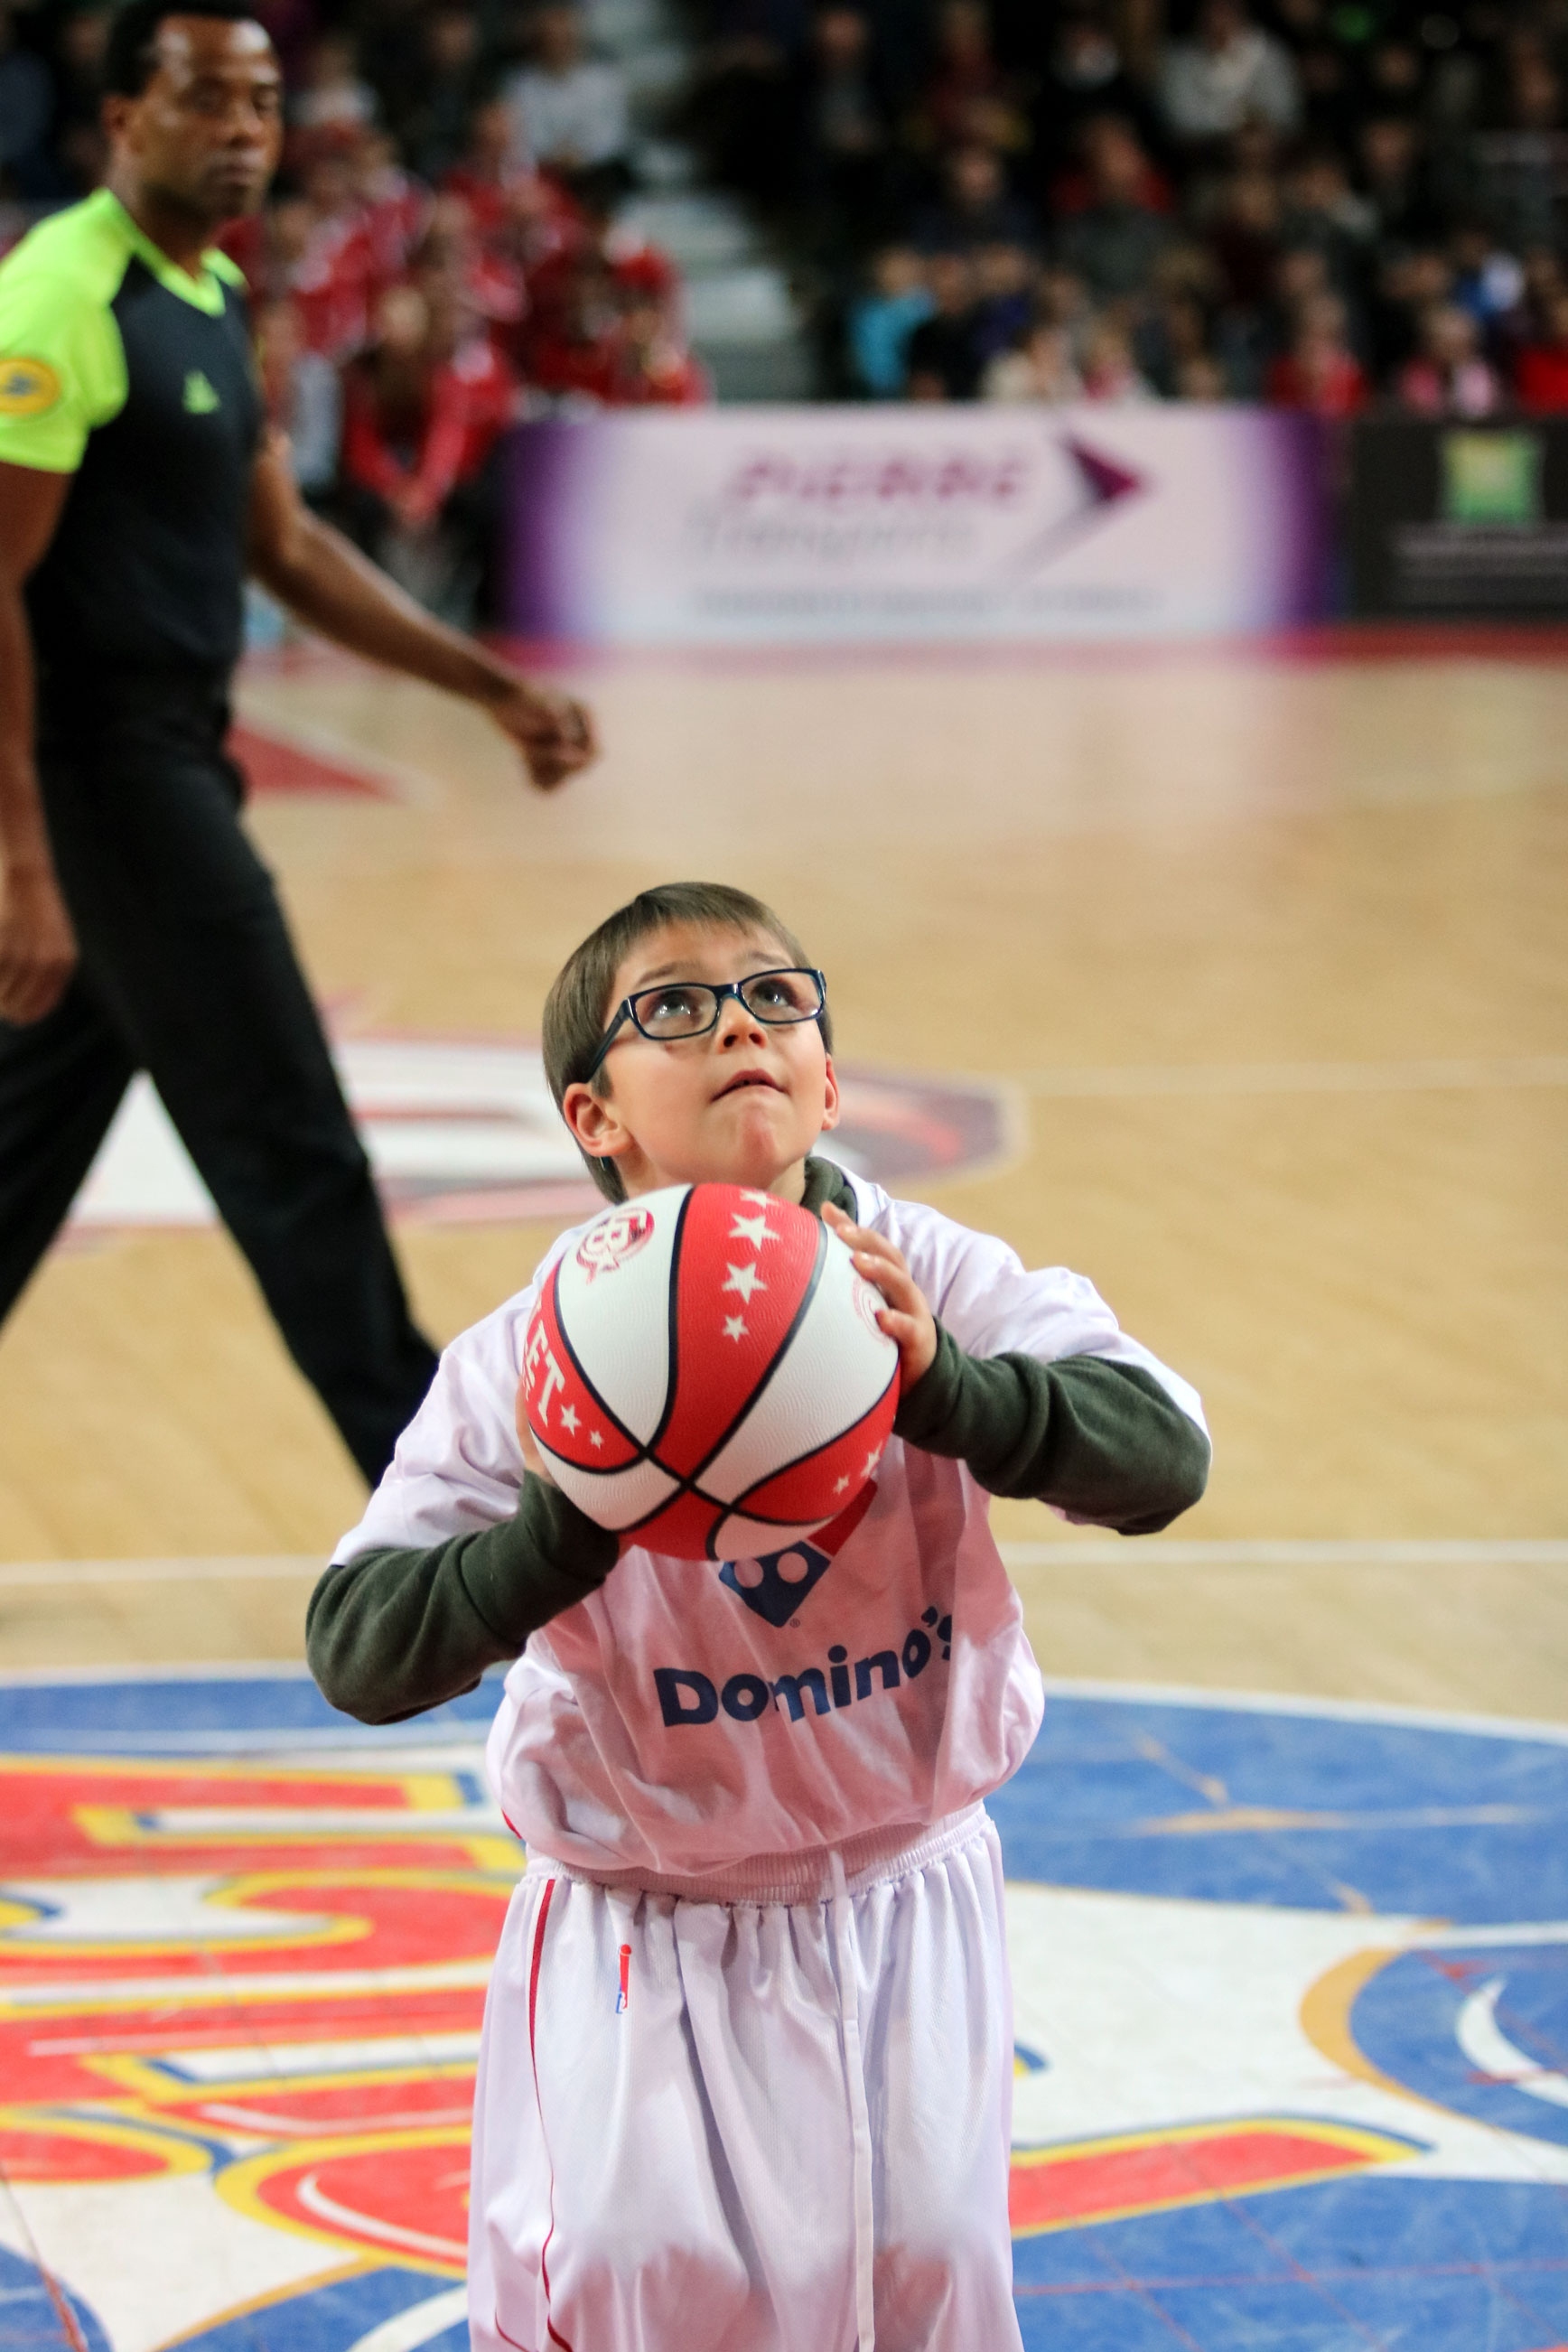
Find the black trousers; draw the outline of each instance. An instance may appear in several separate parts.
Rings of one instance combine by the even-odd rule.
[[[112,698],[70,709],[51,680],[39,739],[39,774],[54,859],[80,947],[80,964],[64,1001],[36,1025],[0,1024],[0,1318],[9,1311],[68,1211],[134,1072],[145,1069],[251,1268],[298,1366],[315,1387],[361,1470],[374,1484],[429,1385],[437,1357],[411,1319],[365,1156],[353,1125],[270,877],[237,820],[244,782],[223,749],[228,717],[225,680],[184,676],[116,685]]]

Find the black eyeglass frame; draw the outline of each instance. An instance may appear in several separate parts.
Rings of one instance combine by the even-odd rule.
[[[581,1083],[591,1083],[611,1046],[627,1022],[651,1042],[662,1045],[682,1044],[709,1034],[717,1026],[726,999],[737,999],[753,1017],[771,1026],[800,1025],[808,1021],[820,1021],[826,1008],[826,975],[819,970],[807,967],[773,967],[726,983],[667,982],[635,992],[621,1002]],[[674,985],[709,990],[715,998],[713,1015],[701,1028],[688,1031],[674,1038],[658,1036],[645,1027],[635,1008],[640,999],[658,996]],[[793,1013],[782,1018],[761,1013],[748,1003],[742,992],[759,982],[786,973],[808,977],[816,982],[819,1002],[810,1013]]]

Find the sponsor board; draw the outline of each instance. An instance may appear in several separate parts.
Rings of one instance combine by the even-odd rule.
[[[1421,2347],[1421,2352],[1546,2352],[1568,2340],[1568,1735],[1352,1709],[1059,1687],[1026,1767],[991,1802],[1004,1842],[1016,2011],[1012,2200],[1018,2311],[1028,2352]],[[494,1684],[412,1724],[367,1732],[331,1714],[302,1675],[259,1671],[13,1678],[0,1704],[0,2340],[87,2352],[142,2352],[177,2341],[206,2352],[461,2352],[468,2116],[488,1964],[522,1857],[484,1789],[479,1762]]]
[[[1350,478],[1346,505],[1351,603],[1358,614],[1420,619],[1561,620],[1568,611],[1568,422],[1555,416],[1499,417],[1475,421],[1376,416],[1357,420],[1350,435]]]
[[[1246,632],[1313,621],[1329,612],[1327,467],[1315,419],[1242,408],[924,409],[783,407],[553,420],[524,426],[514,438],[508,506],[510,624],[520,635],[628,645],[805,644],[1002,638],[1080,640]]]
[[[450,1038],[360,1036],[337,1040],[333,1055],[384,1201],[395,1216],[407,1223],[505,1223],[537,1218],[564,1223],[604,1206],[552,1101],[537,1046],[522,1042]],[[997,1082],[851,1069],[841,1071],[842,1120],[825,1147],[844,1167],[888,1183],[980,1173],[1006,1160],[1013,1149],[1017,1113],[1009,1088]],[[147,1076],[135,1077],[73,1208],[70,1232],[203,1226],[216,1221],[215,1205]]]

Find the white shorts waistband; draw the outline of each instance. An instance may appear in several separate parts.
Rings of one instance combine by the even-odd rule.
[[[850,1895],[931,1864],[966,1844],[990,1822],[984,1802],[977,1802],[931,1825],[896,1824],[848,1839],[837,1848],[820,1846],[792,1853],[760,1855],[696,1877],[632,1870],[600,1872],[561,1862],[531,1848],[526,1874],[559,1876],[615,1890],[719,1904],[767,1905],[826,1901],[835,1892],[834,1855],[843,1870],[839,1884]]]

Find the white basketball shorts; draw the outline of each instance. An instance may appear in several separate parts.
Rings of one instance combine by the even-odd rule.
[[[489,1990],[475,2103],[468,2304],[473,2352],[1018,2352],[1007,2208],[1013,2047],[999,1842],[978,1805],[879,1863],[847,1873],[844,1856],[807,1857],[792,1893],[766,1890],[723,1901],[597,1884],[533,1856],[509,1910]]]

